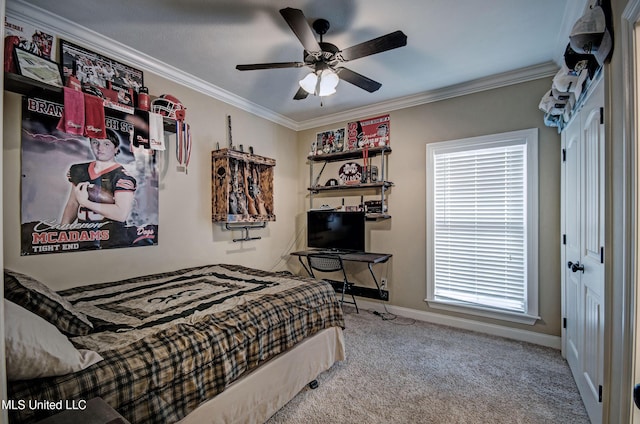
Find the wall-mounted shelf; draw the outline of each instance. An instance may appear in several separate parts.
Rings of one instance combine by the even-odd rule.
[[[391,152],[390,147],[386,146],[368,148],[367,153],[368,158],[380,157],[380,174],[377,181],[360,183],[346,183],[335,185],[317,185],[327,163],[337,162],[358,159],[362,159],[365,154],[364,149],[358,149],[339,152],[311,155],[307,157],[310,167],[310,182],[311,186],[308,189],[310,193],[310,209],[314,209],[313,202],[315,194],[337,191],[354,190],[375,190],[380,192],[380,204],[386,207],[386,191],[395,184],[386,180],[387,166],[387,157]],[[366,220],[376,220],[387,219],[392,217],[385,212],[367,213]],[[324,162],[321,170],[314,177],[314,163]]]
[[[312,162],[333,162],[359,158],[363,157],[364,149],[354,149],[356,150],[351,150],[340,152],[312,155],[307,157],[308,160]],[[391,148],[387,146],[382,147],[373,147],[368,149],[368,157],[374,157],[382,154],[385,155],[391,153]]]
[[[47,98],[54,99],[62,101],[63,93],[63,88],[51,85],[26,77],[17,74],[5,72],[4,75],[4,89],[8,91],[27,96],[43,96]]]
[[[349,190],[360,189],[376,189],[393,187],[394,183],[387,181],[381,181],[379,182],[370,183],[350,184],[346,184],[334,186],[319,186],[309,187],[308,190],[316,193],[323,191]]]
[[[57,102],[61,104],[64,102],[63,88],[47,84],[28,77],[12,73],[4,73],[4,90],[30,97],[37,97]],[[163,118],[164,132],[176,133],[176,121],[169,118]],[[125,113],[129,113],[116,107],[112,109]]]
[[[392,218],[390,217],[392,216],[385,213],[366,213],[365,215],[365,219],[369,221],[375,221],[388,219]]]

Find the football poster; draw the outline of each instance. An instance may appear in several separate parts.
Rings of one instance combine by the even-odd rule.
[[[390,118],[388,114],[386,115],[349,122],[347,128],[347,143],[346,150],[352,150],[367,147],[381,147],[390,144]]]
[[[339,152],[343,151],[344,147],[344,141],[345,129],[343,128],[334,130],[326,131],[316,134],[316,141],[314,145],[314,154],[331,153]]]
[[[130,140],[134,120],[126,113],[109,109],[105,110],[106,139],[93,139],[60,131],[56,128],[62,115],[64,105],[43,99],[23,97],[21,149],[21,256],[29,255],[158,245],[158,201],[159,175],[155,151],[132,146]]]
[[[54,60],[52,55],[54,44],[56,40],[54,36],[43,31],[17,18],[6,16],[4,24],[5,29],[4,50],[4,68],[5,72],[10,72],[15,73],[16,71],[13,54],[13,47],[19,47],[39,56],[50,60]]]

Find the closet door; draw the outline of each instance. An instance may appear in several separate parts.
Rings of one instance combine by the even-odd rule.
[[[579,261],[580,253],[581,232],[580,227],[581,222],[580,215],[580,174],[581,140],[580,117],[576,116],[562,133],[564,153],[564,227],[564,249],[565,253],[563,263],[564,285],[563,301],[564,305],[564,320],[565,324],[564,341],[565,355],[572,369],[576,368],[582,359],[581,322],[580,315],[581,272],[571,272],[569,263]]]
[[[564,183],[564,224],[566,233],[563,300],[566,320],[565,341],[565,354],[592,423],[602,423],[602,387],[604,364],[604,268],[603,260],[604,230],[604,126],[602,122],[602,109],[604,101],[603,86],[602,81],[590,90],[591,94],[573,121],[563,132],[566,155]]]

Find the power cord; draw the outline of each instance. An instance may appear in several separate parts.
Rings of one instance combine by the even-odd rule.
[[[381,318],[381,320],[386,321],[393,321],[397,319],[398,317],[397,315],[392,313],[387,310],[386,305],[383,304],[384,309],[385,311],[384,313],[374,310],[369,312]],[[405,323],[397,322],[392,322],[393,324],[398,325],[412,325],[416,323],[416,319],[407,319],[410,321]]]
[[[280,264],[281,263],[287,259],[286,255],[291,249],[300,239],[303,233],[303,232],[306,228],[306,226],[302,226],[298,232],[298,233],[294,235],[293,240],[288,246],[285,250],[280,257],[280,259],[271,267],[269,271],[274,271]]]
[[[383,313],[382,313],[378,311],[373,311],[372,313],[377,316],[379,316],[383,321],[387,321],[394,320],[398,317],[396,315],[388,313],[389,312]]]
[[[395,320],[398,316],[392,313],[391,313],[387,310],[386,305],[382,304],[383,308],[384,308],[385,312],[380,312],[375,310],[370,312],[379,317],[383,320]]]

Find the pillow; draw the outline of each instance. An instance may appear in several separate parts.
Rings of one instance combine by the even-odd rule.
[[[73,336],[86,335],[92,330],[93,326],[86,315],[76,310],[69,302],[40,282],[26,275],[5,269],[4,281],[5,298],[36,314],[52,324],[65,334]]]
[[[11,381],[63,375],[84,369],[104,359],[98,353],[88,350],[77,350],[69,340],[52,325],[40,317],[17,305],[5,299],[4,303],[5,313],[5,347],[7,379]]]

